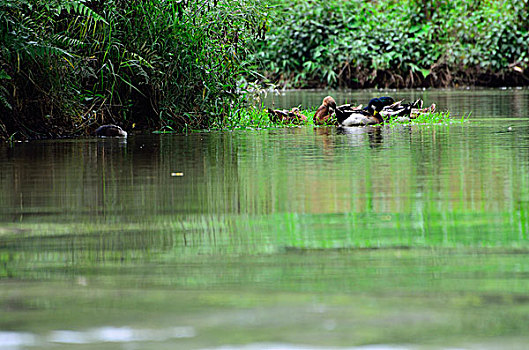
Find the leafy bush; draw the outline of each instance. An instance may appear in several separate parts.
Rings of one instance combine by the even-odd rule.
[[[402,1],[398,2],[389,0],[373,2],[332,0],[322,1],[290,1],[277,2],[270,30],[265,41],[257,44],[257,58],[265,75],[287,86],[296,87],[326,86],[337,87],[389,87],[442,86],[477,83],[493,84],[495,78],[497,83],[527,84],[529,78],[523,72],[528,68],[529,58],[528,3],[514,0],[492,1]]]
[[[265,18],[263,7],[258,0],[244,0],[235,2],[227,0],[199,0],[177,1],[152,0],[142,1],[112,0],[0,0],[0,113],[5,116],[0,122],[0,135],[6,138],[17,130],[24,137],[53,137],[85,132],[99,123],[116,122],[128,127],[162,128],[205,127],[214,119],[223,118],[240,102],[240,97],[236,92],[238,75],[249,70],[247,41],[262,34]]]

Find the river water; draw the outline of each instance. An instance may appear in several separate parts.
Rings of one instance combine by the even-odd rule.
[[[364,102],[380,93],[410,100],[421,97],[457,118],[472,111],[468,123],[339,129],[332,127],[304,127],[165,135],[130,135],[127,140],[93,138],[45,141],[0,145],[0,349],[366,349],[525,349],[529,340],[529,90],[416,90],[393,91],[332,92],[338,102]],[[316,106],[329,92],[305,91],[267,97],[264,104],[277,107]]]

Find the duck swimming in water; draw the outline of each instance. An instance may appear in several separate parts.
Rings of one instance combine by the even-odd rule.
[[[356,108],[352,108],[351,105],[343,105],[336,108],[336,116],[339,126],[359,126],[379,124],[384,122],[384,117],[379,113],[387,106],[389,106],[395,103],[394,99],[390,97],[381,97],[377,98],[374,98],[369,101],[368,106],[362,109]]]
[[[120,127],[116,125],[103,125],[101,126],[95,130],[95,135],[99,137],[127,137],[127,132],[125,131]]]

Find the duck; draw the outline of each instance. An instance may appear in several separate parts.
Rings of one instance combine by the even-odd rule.
[[[120,127],[116,125],[108,124],[110,125],[103,125],[96,129],[95,131],[95,135],[99,137],[127,137],[127,132],[125,131]]]
[[[398,117],[409,116],[411,112],[412,107],[419,103],[422,108],[422,100],[418,100],[412,104],[403,103],[404,100],[400,100],[388,106],[385,106],[380,112],[384,119],[386,120]]]
[[[343,105],[336,108],[336,118],[339,125],[348,127],[353,126],[373,125],[383,123],[384,119],[380,112],[387,106],[389,106],[395,103],[394,99],[385,95],[384,97],[380,97],[371,99],[366,108],[354,108],[349,104]]]
[[[332,115],[334,114],[337,107],[336,102],[332,96],[326,96],[323,100],[321,104],[316,111],[313,118],[314,124],[319,125],[327,124],[331,118]]]
[[[393,104],[389,106],[384,107],[380,113],[383,117],[385,121],[391,120],[395,120],[399,122],[404,122],[409,121],[416,118],[422,114],[435,112],[436,107],[435,103],[426,108],[422,108],[424,103],[422,99],[418,99],[412,103],[402,103],[403,101],[398,101]]]
[[[271,121],[276,123],[289,124],[289,123],[296,124],[300,124],[308,122],[308,118],[300,112],[299,108],[294,107],[290,110],[274,110],[269,108],[268,111]]]
[[[434,103],[428,107],[424,108],[412,108],[410,115],[411,120],[412,119],[416,119],[419,116],[423,114],[434,113],[436,110],[436,104]]]

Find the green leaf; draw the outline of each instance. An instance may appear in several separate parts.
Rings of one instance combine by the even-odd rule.
[[[0,70],[0,79],[9,80],[13,79],[9,76],[5,70]]]

